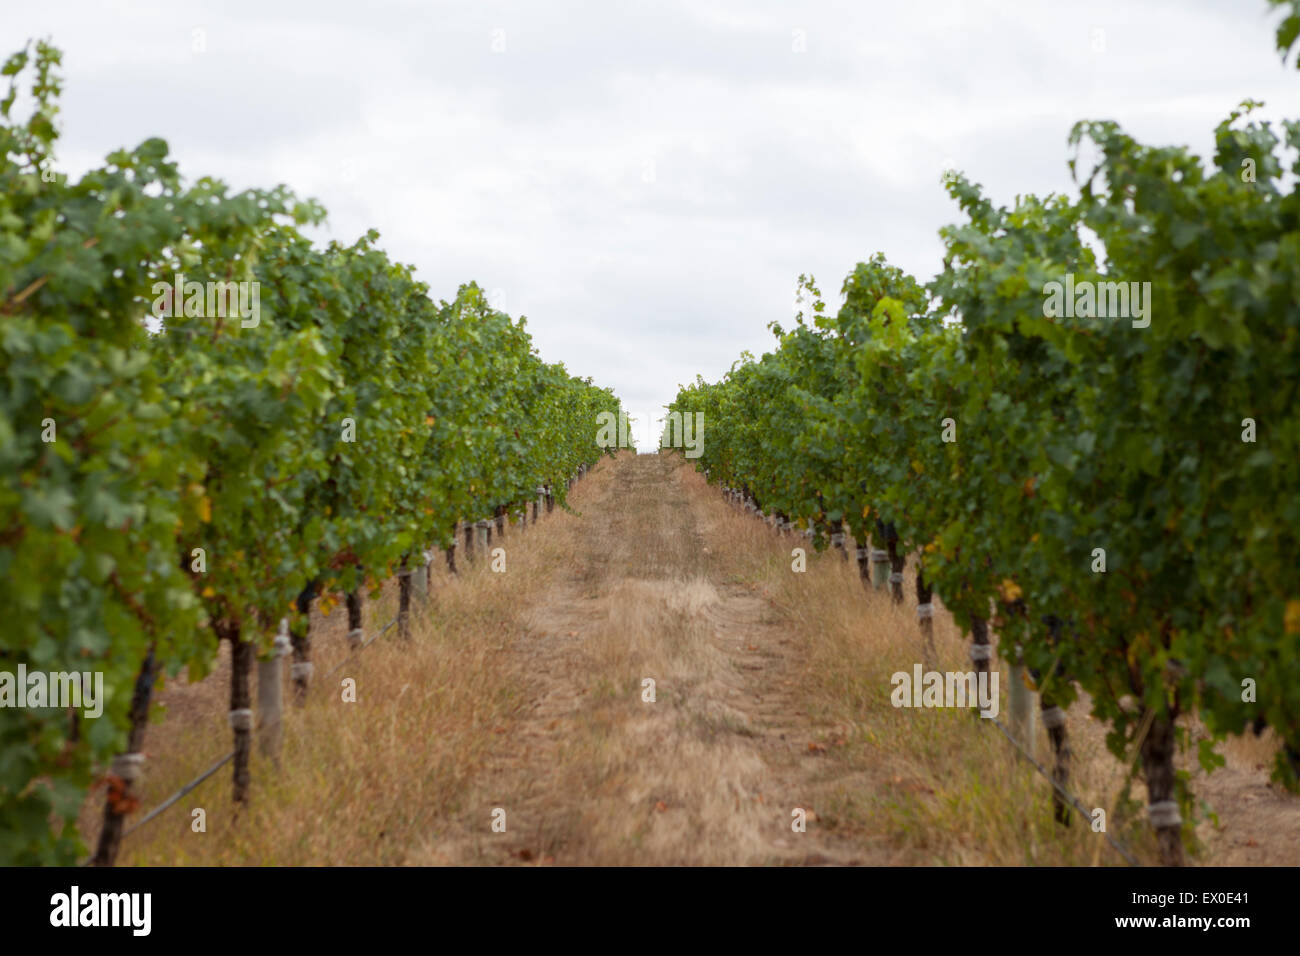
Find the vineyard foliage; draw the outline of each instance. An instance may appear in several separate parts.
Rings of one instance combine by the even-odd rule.
[[[160,139],[118,152],[74,182],[55,169],[58,49],[42,43],[12,56],[2,69],[9,88],[0,106],[0,474],[0,614],[7,623],[0,658],[3,672],[102,672],[105,702],[98,720],[50,707],[0,707],[0,863],[70,863],[83,851],[73,823],[95,777],[125,744],[132,687],[150,648],[169,674],[203,675],[215,660],[218,633],[264,646],[294,599],[313,581],[318,589],[372,587],[427,548],[450,547],[456,524],[535,500],[542,485],[563,503],[568,479],[598,458],[597,415],[621,410],[613,394],[538,358],[523,323],[491,307],[476,284],[462,286],[453,301],[435,302],[409,267],[392,262],[369,233],[352,245],[314,245],[298,228],[323,221],[324,210],[282,187],[231,194],[220,181],[184,181]],[[178,275],[183,283],[250,283],[257,309],[211,311],[212,294],[174,294]],[[13,117],[19,95],[29,93],[30,115]]]
[[[946,267],[925,287],[877,255],[845,279],[842,308],[831,315],[811,279],[800,279],[802,309],[790,331],[774,325],[777,350],[736,364],[720,381],[682,387],[670,410],[705,415],[704,453],[696,465],[714,482],[743,491],[761,506],[824,532],[842,520],[861,544],[890,524],[960,623],[991,617],[999,629],[1003,655],[1024,662],[1062,705],[1086,690],[1094,714],[1109,724],[1108,746],[1129,763],[1141,756],[1153,803],[1178,799],[1185,825],[1193,816],[1186,775],[1172,772],[1173,743],[1191,744],[1178,715],[1196,713],[1216,737],[1265,721],[1290,745],[1291,761],[1280,755],[1275,773],[1292,786],[1300,736],[1300,193],[1300,124],[1254,121],[1249,101],[1216,128],[1214,156],[1208,164],[1184,149],[1143,146],[1111,122],[1079,122],[1071,134],[1079,196],[1020,197],[1012,207],[997,207],[962,175],[947,176],[947,189],[965,220],[942,230]],[[1128,312],[1049,308],[1052,282],[1074,287],[1130,293]],[[1197,752],[1207,769],[1223,761],[1206,742]],[[1081,145],[1097,156],[1095,167],[1077,166]]]

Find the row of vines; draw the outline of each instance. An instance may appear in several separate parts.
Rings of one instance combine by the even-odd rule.
[[[290,616],[296,681],[304,691],[310,674],[309,607],[315,595],[345,591],[353,627],[360,627],[360,598],[387,578],[423,563],[424,551],[452,548],[458,523],[512,514],[542,493],[562,503],[569,480],[603,454],[596,442],[597,415],[621,410],[612,393],[538,358],[523,324],[490,307],[477,285],[462,286],[453,301],[434,302],[409,267],[390,261],[371,232],[352,245],[316,246],[298,228],[323,221],[324,209],[281,188],[233,193],[214,179],[183,180],[160,139],[114,153],[75,182],[55,169],[59,51],[40,43],[7,60],[8,94],[0,103],[0,527],[0,671],[102,672],[105,702],[99,719],[51,707],[0,707],[0,863],[69,863],[82,851],[74,823],[91,784],[111,767],[110,786],[129,786],[149,699],[159,680],[185,669],[193,680],[210,670],[222,639],[232,644],[236,798],[247,776],[247,671],[254,656],[268,649],[280,619]],[[240,285],[256,292],[253,309],[228,310]],[[11,119],[20,93],[31,113]]]
[[[972,635],[975,668],[989,667],[989,623],[996,627],[999,656],[1028,669],[1039,691],[1062,779],[1069,766],[1063,709],[1085,690],[1114,755],[1142,769],[1160,857],[1180,864],[1197,807],[1175,753],[1194,740],[1184,715],[1195,715],[1209,733],[1195,747],[1206,770],[1223,763],[1216,740],[1270,724],[1284,741],[1275,775],[1294,788],[1300,759],[1300,198],[1300,122],[1283,122],[1280,132],[1249,116],[1258,104],[1246,103],[1217,127],[1211,164],[1180,148],[1147,147],[1110,122],[1080,122],[1071,133],[1078,198],[1021,196],[1010,208],[996,206],[960,174],[946,178],[964,221],[943,229],[945,268],[926,286],[878,256],[858,266],[843,284],[844,305],[832,315],[811,280],[800,279],[802,310],[790,330],[772,324],[780,347],[758,359],[746,354],[720,381],[681,388],[670,410],[703,415],[705,441],[696,467],[758,508],[815,532],[819,547],[844,532],[890,559],[895,600],[901,600],[906,556],[914,556],[918,602],[927,612],[933,590]],[[1079,298],[1063,310],[1049,305],[1055,290],[1106,290],[1113,306],[1121,289],[1132,293],[1127,313],[1103,315]],[[1291,17],[1278,37],[1284,53],[1300,31],[1300,17]]]

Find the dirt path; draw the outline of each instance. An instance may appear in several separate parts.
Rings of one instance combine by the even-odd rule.
[[[888,862],[870,839],[832,836],[818,830],[816,814],[800,782],[816,775],[824,748],[813,741],[817,730],[786,689],[791,640],[777,625],[766,600],[728,577],[710,549],[707,519],[682,491],[682,470],[675,458],[627,457],[584,482],[574,500],[584,519],[572,525],[571,557],[544,601],[529,612],[527,629],[509,648],[520,678],[534,693],[512,727],[498,729],[500,742],[479,774],[463,814],[428,847],[428,862],[491,863],[540,861],[567,864],[723,864]],[[487,823],[495,807],[506,813],[506,833],[493,833]],[[805,833],[792,829],[796,807],[808,811]],[[654,703],[644,701],[646,679],[654,680]]]

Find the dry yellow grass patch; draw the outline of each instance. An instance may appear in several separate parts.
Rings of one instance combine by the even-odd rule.
[[[809,713],[822,725],[836,766],[820,777],[817,791],[824,826],[885,833],[899,861],[946,864],[1124,865],[1124,861],[1078,814],[1068,829],[1052,820],[1050,785],[1020,760],[998,728],[965,712],[891,707],[890,676],[923,661],[911,563],[907,571],[904,606],[894,606],[886,593],[862,588],[854,562],[833,551],[808,555],[808,572],[791,573],[791,548],[807,546],[803,538],[779,535],[761,521],[729,505],[696,474],[684,483],[706,513],[729,574],[767,596],[800,647],[798,691]],[[1206,848],[1196,861],[1205,864],[1295,864],[1300,861],[1300,816],[1297,799],[1267,781],[1275,739],[1235,738],[1224,745],[1229,765],[1207,777],[1187,754],[1180,765],[1193,773],[1193,788],[1217,810],[1219,827],[1206,817],[1197,831]],[[1107,810],[1107,828],[1149,864],[1157,859],[1141,807],[1118,800],[1130,769],[1105,748],[1105,728],[1089,716],[1086,698],[1070,708],[1068,728],[1073,754],[1069,787],[1087,807]],[[970,671],[969,639],[958,630],[936,596],[935,637],[941,670]],[[1050,768],[1051,746],[1039,723],[1035,755]],[[1000,666],[1001,719],[1007,723],[1008,668]],[[1138,777],[1130,787],[1137,804],[1145,804],[1145,786]]]
[[[401,864],[462,805],[466,789],[504,723],[523,701],[523,689],[511,680],[504,649],[519,629],[522,610],[543,596],[558,565],[553,529],[575,518],[558,510],[523,532],[511,525],[505,539],[507,574],[492,573],[482,549],[473,565],[458,554],[459,578],[453,578],[439,562],[429,607],[414,607],[412,641],[401,642],[395,628],[363,650],[348,654],[344,608],[337,606],[328,618],[313,614],[313,654],[317,676],[305,707],[295,708],[287,682],[282,770],[254,751],[252,806],[238,812],[232,803],[229,765],[123,843],[120,864]],[[162,694],[168,717],[148,730],[145,749],[149,757],[141,810],[154,806],[230,750],[231,736],[226,724],[230,654],[225,647],[214,674],[194,685],[171,681]],[[365,604],[366,636],[396,613],[396,584],[390,580],[379,600]],[[98,832],[103,800],[94,794],[82,815],[82,832],[92,848]],[[206,810],[207,833],[191,831],[192,809]],[[356,703],[344,703],[341,680],[355,679]],[[326,681],[323,676],[341,662],[343,667]]]

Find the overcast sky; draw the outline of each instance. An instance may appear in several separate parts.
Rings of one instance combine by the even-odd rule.
[[[1018,193],[1071,190],[1065,137],[1078,118],[1113,118],[1144,142],[1188,145],[1208,156],[1215,124],[1245,96],[1263,100],[1267,117],[1300,116],[1300,74],[1283,66],[1272,47],[1275,21],[1263,0],[967,2],[528,2],[84,0],[0,0],[0,55],[17,50],[28,37],[50,37],[65,51],[61,166],[76,176],[114,149],[157,135],[167,140],[187,177],[213,175],[238,188],[281,183],[323,202],[331,217],[319,236],[350,241],[373,226],[392,258],[413,264],[436,298],[452,298],[459,283],[475,279],[511,315],[523,314],[542,357],[615,388],[630,411],[659,414],[681,383],[720,376],[744,348],[760,354],[773,344],[767,323],[791,318],[797,275],[812,272],[830,302],[853,265],[878,251],[925,281],[940,268],[939,227],[958,218],[939,181],[944,167],[956,166],[1006,204]]]

